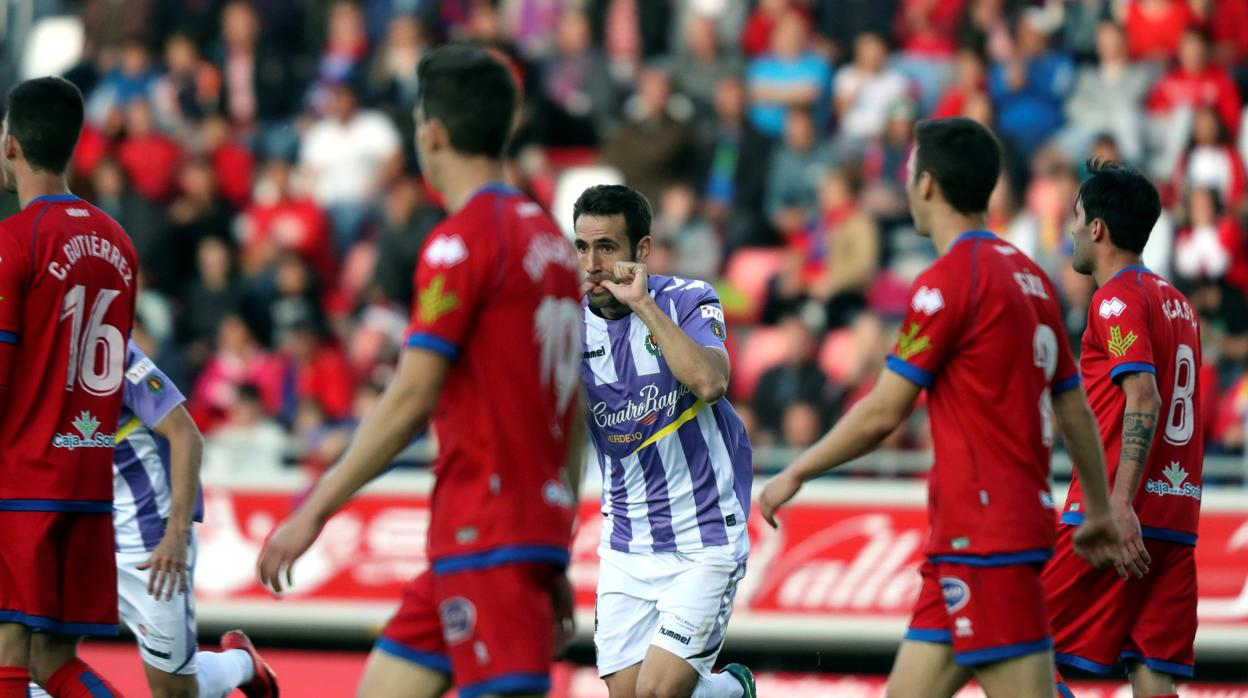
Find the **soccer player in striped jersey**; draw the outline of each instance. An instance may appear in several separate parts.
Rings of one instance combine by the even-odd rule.
[[[134,633],[152,694],[156,698],[223,698],[238,687],[250,698],[276,698],[276,678],[241,631],[231,631],[222,638],[223,653],[197,652],[193,583],[197,546],[193,523],[202,521],[203,509],[199,483],[202,436],[185,407],[183,394],[132,340],[127,346],[122,405],[114,455],[114,521],[120,619]],[[46,695],[32,686],[32,696]]]
[[[643,696],[693,696],[697,698],[754,698],[753,677],[746,667],[732,663],[720,674],[710,672],[723,643],[737,584],[744,575],[750,540],[746,531],[752,476],[751,448],[742,421],[725,398],[730,372],[722,307],[713,289],[705,282],[647,274],[645,263],[651,249],[649,204],[640,193],[620,185],[602,185],[587,189],[574,204],[575,243],[583,280],[585,335],[582,375],[588,399],[589,461],[601,471],[603,525],[595,639],[598,667],[612,698]]]

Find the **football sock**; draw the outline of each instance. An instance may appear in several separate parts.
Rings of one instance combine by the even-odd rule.
[[[28,685],[30,681],[29,671],[26,667],[16,666],[0,666],[0,698],[26,698]]]
[[[73,657],[50,677],[43,688],[54,698],[122,698],[122,694],[81,660]]]
[[[1064,681],[1064,677],[1061,675],[1060,671],[1055,668],[1054,673],[1054,678],[1058,695],[1062,698],[1075,698],[1073,693]]]
[[[736,677],[730,674],[722,673],[717,673],[707,677],[700,677],[690,698],[744,698],[744,688]]]
[[[37,684],[32,681],[29,685],[28,689],[27,698],[51,698],[49,694],[45,691]]]
[[[255,674],[254,663],[250,654],[243,650],[236,649],[220,652],[198,652],[196,656],[196,678],[200,698],[222,698],[241,685],[251,681]]]

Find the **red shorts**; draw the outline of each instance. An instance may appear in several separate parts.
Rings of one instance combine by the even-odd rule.
[[[1056,554],[1045,570],[1043,579],[1053,626],[1057,663],[1104,675],[1112,675],[1119,660],[1141,661],[1153,670],[1184,677],[1193,676],[1194,641],[1197,625],[1197,586],[1194,546],[1145,538],[1145,546],[1152,559],[1149,572],[1142,578],[1121,579],[1113,569],[1097,572],[1073,551],[1071,539],[1075,526],[1059,526]]]
[[[921,567],[923,582],[905,640],[952,644],[956,663],[961,666],[975,666],[1052,649],[1052,643],[1038,564],[1012,564],[1000,566],[982,566],[959,563],[925,561]]]
[[[118,620],[118,593],[112,513],[84,513],[0,510],[0,621],[24,624],[32,629],[70,635],[116,635]]]
[[[554,652],[554,611],[550,592],[562,568],[546,563],[510,563],[479,569],[437,574],[430,569],[407,583],[400,608],[386,626],[376,648],[389,654],[451,675],[461,698],[469,698],[492,693],[545,693],[550,690],[549,673]]]

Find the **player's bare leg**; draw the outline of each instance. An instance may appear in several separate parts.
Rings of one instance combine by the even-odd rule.
[[[68,662],[76,657],[77,647],[79,638],[51,633],[39,633],[32,636],[30,642],[30,658],[29,663],[32,680],[42,686],[46,686],[48,681],[55,672]]]
[[[890,698],[949,698],[971,678],[971,670],[955,665],[952,647],[946,644],[912,641],[903,641],[889,677],[886,696]]]
[[[1169,674],[1155,671],[1141,663],[1132,663],[1129,674],[1133,692],[1134,698],[1147,698],[1176,695],[1177,689],[1174,677]]]
[[[198,698],[198,685],[195,675],[182,675],[172,674],[150,666],[144,663],[145,676],[153,698]]]
[[[1051,652],[1046,651],[1026,655],[996,662],[975,668],[975,676],[988,698],[1051,698],[1056,695],[1053,657]]]
[[[659,647],[650,646],[645,659],[641,665],[636,684],[636,698],[687,698],[691,696],[698,682],[698,673],[686,660]]]
[[[638,663],[605,676],[603,680],[607,687],[610,698],[636,698],[638,678],[642,664]]]
[[[123,694],[76,656],[79,637],[52,633],[39,633],[32,636],[30,647],[30,672],[33,680],[54,698],[67,695],[96,695],[121,698]]]
[[[362,677],[357,688],[357,698],[438,698],[447,692],[452,685],[448,675],[380,651],[373,650],[370,654]]]
[[[16,623],[0,623],[0,666],[11,667],[16,666],[29,667],[30,658],[32,633],[27,626]]]

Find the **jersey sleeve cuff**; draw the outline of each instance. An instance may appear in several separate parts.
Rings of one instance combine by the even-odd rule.
[[[1155,367],[1152,363],[1144,362],[1126,362],[1118,365],[1112,368],[1110,374],[1111,380],[1115,380],[1124,374],[1129,373],[1147,373],[1156,375],[1156,371]]]
[[[913,383],[923,388],[931,388],[934,381],[934,373],[916,366],[894,355],[889,355],[886,360],[886,367],[890,370]]]
[[[0,330],[0,343],[13,344],[17,344],[19,340],[19,334],[16,332]]]
[[[1063,379],[1059,380],[1053,384],[1053,394],[1058,395],[1062,394],[1072,389],[1077,388],[1080,384],[1080,375],[1077,373]]]
[[[407,348],[417,348],[429,350],[442,355],[453,361],[458,357],[458,347],[449,340],[427,332],[414,332],[409,335],[406,344]]]

